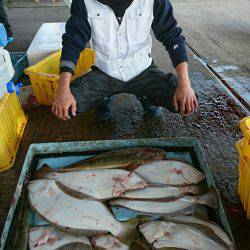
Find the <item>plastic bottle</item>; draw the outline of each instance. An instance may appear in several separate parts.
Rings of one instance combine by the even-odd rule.
[[[8,51],[2,48],[0,48],[0,100],[3,98],[4,94],[8,92],[7,88],[7,84],[10,82],[14,75],[14,71],[9,53]]]
[[[14,71],[11,60],[9,52],[3,48],[7,45],[7,34],[5,28],[1,22],[0,24],[0,100],[3,98],[4,94],[8,92],[7,88],[7,84],[10,82],[13,77],[15,72]]]
[[[8,41],[6,30],[3,24],[1,22],[0,24],[0,47],[5,47],[7,45]]]

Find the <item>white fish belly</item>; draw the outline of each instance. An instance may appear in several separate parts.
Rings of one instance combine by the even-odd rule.
[[[55,250],[71,243],[82,243],[83,246],[89,246],[91,250],[91,244],[88,238],[85,236],[78,237],[66,234],[50,226],[40,226],[38,227],[34,227],[30,229],[29,238],[29,249],[32,250]]]
[[[188,223],[204,225],[204,226],[208,227],[213,230],[215,234],[229,246],[233,246],[233,242],[231,241],[229,237],[223,229],[217,224],[213,222],[203,220],[198,218],[199,217],[191,216],[176,215],[174,216],[170,216],[165,219],[176,222]]]
[[[173,197],[178,197],[183,194],[182,188],[170,186],[165,186],[167,187],[147,187],[143,189],[131,191],[126,193],[121,196],[123,197],[133,199],[155,199]]]
[[[202,249],[203,250],[212,250],[210,249],[219,250],[225,250],[226,248],[219,244],[197,229],[183,224],[179,224],[171,222],[158,221],[156,222],[152,222],[146,223],[140,226],[140,231],[148,241],[150,243],[157,249],[167,247],[180,248],[192,250]]]
[[[199,183],[200,181],[204,179],[204,175],[199,171],[195,168],[185,163],[177,161],[171,160],[160,160],[162,161],[157,161],[147,164],[145,164],[137,168],[135,171],[138,175],[142,177],[145,181],[153,183],[170,185],[179,186],[195,184]]]
[[[129,190],[133,190],[143,188],[148,185],[144,180],[134,173],[119,169],[96,169],[94,170],[83,170],[72,172],[58,173],[60,172],[53,172],[46,175],[46,178],[55,180],[64,186],[73,191],[84,194],[87,196],[102,200],[109,199],[115,197],[119,197],[123,193]]]
[[[100,236],[94,237],[91,239],[93,246],[103,248],[101,249],[114,250],[129,250],[129,247],[118,240],[118,239],[111,235],[103,235],[105,236]]]
[[[116,199],[118,200],[111,201],[110,204],[115,206],[119,206],[134,210],[136,211],[154,214],[161,214],[161,215],[174,213],[178,211],[180,211],[189,207],[195,204],[195,202],[191,200],[180,199],[173,201],[162,202],[152,201],[129,200],[125,199]]]
[[[78,199],[66,194],[60,189],[58,187],[53,180],[42,180],[44,179],[31,182],[28,186],[30,203],[33,209],[44,218],[56,226],[63,228],[67,228],[88,234],[88,232],[110,232],[115,235],[120,233],[123,229],[123,225],[115,220],[113,216],[105,206],[104,204],[98,201],[83,199]]]

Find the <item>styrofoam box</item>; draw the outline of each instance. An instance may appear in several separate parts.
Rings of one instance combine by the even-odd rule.
[[[43,23],[36,34],[29,48],[28,47],[27,55],[30,67],[31,66],[32,66],[52,53],[62,48],[62,36],[64,32],[65,34],[65,22],[60,22],[58,23]]]

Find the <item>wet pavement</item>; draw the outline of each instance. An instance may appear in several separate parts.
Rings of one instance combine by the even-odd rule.
[[[225,83],[232,92],[239,96],[248,108],[250,108],[250,42],[250,32],[249,28],[250,22],[250,2],[247,0],[238,0],[236,5],[234,0],[193,0],[189,1],[181,0],[172,0],[175,15],[179,23],[183,29],[187,40],[188,45],[198,53],[201,57]]]
[[[249,221],[247,222],[241,209],[238,203],[237,188],[237,179],[238,181],[237,169],[238,157],[234,146],[235,142],[242,137],[238,124],[239,120],[248,114],[246,111],[225,89],[200,63],[197,59],[192,59],[190,65],[191,78],[195,89],[199,95],[200,107],[199,111],[192,115],[187,117],[183,117],[164,111],[163,115],[157,119],[153,119],[144,115],[141,106],[134,96],[126,95],[119,95],[113,101],[113,114],[111,120],[106,122],[96,122],[94,112],[89,112],[67,122],[58,121],[51,113],[49,107],[41,106],[26,109],[29,119],[20,147],[14,167],[10,170],[1,174],[0,177],[2,184],[0,190],[3,195],[0,199],[1,205],[1,227],[6,215],[20,170],[28,148],[31,143],[63,141],[86,140],[116,139],[137,138],[166,137],[197,137],[201,144],[214,177],[221,194],[226,202],[229,214],[229,218],[236,241],[240,249],[247,249],[247,246],[242,239],[246,236],[250,229]],[[156,63],[160,63],[156,58]]]
[[[225,202],[231,227],[238,247],[238,249],[250,249],[247,239],[250,231],[250,221],[247,221],[240,205],[237,193],[237,186],[238,176],[237,172],[238,158],[235,148],[235,142],[242,137],[239,127],[239,120],[250,114],[241,104],[225,87],[198,59],[190,50],[189,52],[189,67],[192,83],[199,97],[200,107],[198,111],[190,116],[183,117],[179,115],[172,114],[166,111],[157,119],[153,119],[144,115],[141,106],[134,96],[128,95],[120,95],[115,97],[113,101],[113,114],[111,119],[106,122],[99,122],[95,120],[94,112],[83,114],[67,122],[60,121],[51,114],[49,107],[43,106],[29,107],[25,111],[29,117],[29,119],[17,156],[15,163],[13,168],[5,172],[0,174],[0,231],[2,229],[23,162],[29,146],[32,143],[89,140],[116,139],[139,138],[168,137],[194,137],[198,138],[204,151],[208,164],[211,169],[218,188]],[[154,41],[153,54],[155,61],[163,71],[173,71],[166,53],[164,49],[158,42]],[[25,42],[20,45],[26,47]],[[30,33],[34,32],[34,30],[29,30]],[[18,50],[18,43],[16,47]]]

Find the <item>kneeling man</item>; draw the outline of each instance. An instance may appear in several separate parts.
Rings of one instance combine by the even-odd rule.
[[[169,0],[73,0],[71,8],[71,15],[66,25],[66,32],[63,36],[63,48],[60,67],[61,71],[58,93],[54,100],[52,111],[56,116],[64,120],[69,119],[71,114],[75,116],[77,112],[85,112],[96,107],[99,119],[108,119],[111,115],[111,96],[121,93],[127,93],[134,94],[140,101],[146,113],[155,116],[159,116],[162,106],[170,111],[187,115],[193,112],[198,106],[197,98],[191,86],[188,74],[187,54],[181,28],[177,26],[177,22],[173,15],[173,9]],[[152,43],[151,28],[156,38],[164,45],[169,54],[177,73],[177,77],[170,73],[166,74],[160,71],[152,60],[151,51]],[[90,72],[70,83],[71,76],[74,72],[79,55],[89,41],[95,52],[95,65]]]

